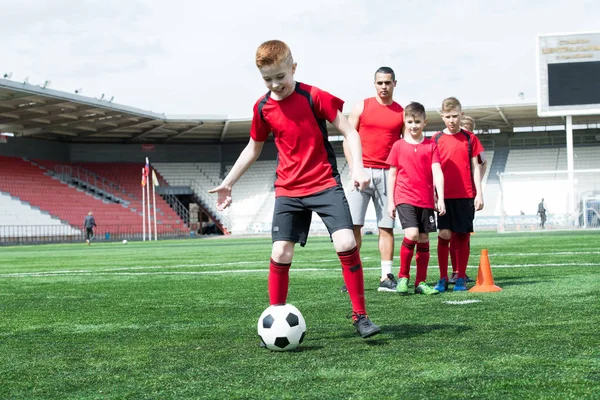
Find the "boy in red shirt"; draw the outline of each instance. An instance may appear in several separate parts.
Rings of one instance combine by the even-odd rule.
[[[448,289],[448,257],[450,240],[455,252],[457,275],[454,291],[466,291],[466,272],[470,250],[470,234],[473,230],[473,223],[475,212],[483,209],[482,168],[479,164],[479,156],[485,163],[484,149],[476,135],[461,128],[461,120],[463,115],[461,103],[454,97],[448,97],[442,103],[442,118],[446,126],[444,130],[435,134],[433,138],[438,147],[445,184],[446,215],[438,215],[438,260],[440,272],[440,279],[435,287],[440,293]]]
[[[378,334],[381,330],[367,316],[365,305],[363,269],[353,232],[353,226],[348,205],[336,166],[336,158],[327,136],[326,121],[330,121],[345,137],[353,154],[353,183],[360,189],[365,189],[370,180],[363,168],[361,147],[359,135],[342,114],[343,101],[319,88],[294,81],[294,74],[297,66],[287,45],[280,40],[271,40],[260,45],[256,53],[256,64],[269,91],[255,103],[249,143],[242,152],[231,170],[220,185],[208,192],[218,194],[217,207],[220,211],[230,205],[232,200],[232,187],[259,156],[266,140],[272,131],[278,152],[277,178],[275,182],[275,203],[272,227],[272,239],[273,243],[268,281],[270,305],[286,304],[289,281],[289,272],[296,243],[306,244],[313,211],[317,212],[327,227],[341,263],[343,276],[351,300],[353,324],[361,337],[366,338]]]
[[[427,270],[430,257],[429,244],[429,232],[436,232],[434,209],[441,215],[445,215],[444,190],[444,178],[440,165],[439,153],[435,142],[423,136],[423,130],[427,124],[426,113],[422,104],[413,102],[404,109],[405,136],[393,145],[387,162],[390,166],[388,185],[389,198],[388,205],[388,214],[393,218],[398,214],[405,234],[400,251],[400,269],[397,292],[402,295],[409,295],[408,287],[410,266],[416,246],[416,266],[415,293],[432,295],[440,293],[426,284]],[[434,185],[439,194],[436,205],[434,198]]]

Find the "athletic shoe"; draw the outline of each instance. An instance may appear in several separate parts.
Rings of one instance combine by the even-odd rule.
[[[348,291],[347,287],[344,283],[339,290],[343,293],[347,293]]]
[[[397,282],[393,274],[389,273],[388,272],[387,277],[387,278],[380,282],[378,289],[379,292],[395,292],[397,287]]]
[[[407,278],[400,278],[396,289],[397,293],[403,296],[407,295],[409,294],[408,285],[409,279]]]
[[[458,278],[454,287],[453,291],[465,291],[467,290],[466,285],[465,278]]]
[[[476,281],[474,280],[467,275],[465,275],[466,277],[466,283],[472,283]]]
[[[453,271],[448,281],[448,284],[454,285],[456,282],[457,277],[458,279],[458,273]]]
[[[353,324],[359,334],[363,338],[368,338],[377,334],[381,332],[380,328],[369,319],[368,315],[364,314],[359,314],[353,313],[351,316],[354,320]]]
[[[448,290],[448,280],[445,278],[443,278],[439,280],[434,288],[436,290],[440,293],[442,293]]]
[[[431,295],[435,295],[439,294],[439,291],[435,289],[428,286],[425,282],[421,282],[420,284],[415,287],[415,293],[418,294]]]

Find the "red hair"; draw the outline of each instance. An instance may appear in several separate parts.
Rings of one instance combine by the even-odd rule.
[[[256,52],[256,66],[260,68],[267,66],[279,64],[285,62],[293,63],[291,51],[287,44],[279,40],[271,40],[263,43],[259,46]]]

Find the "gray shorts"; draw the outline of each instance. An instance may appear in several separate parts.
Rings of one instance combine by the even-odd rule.
[[[370,200],[372,198],[376,214],[378,228],[394,228],[395,222],[387,213],[388,195],[387,191],[388,171],[383,169],[365,168],[365,170],[371,179],[369,187],[363,191],[355,189],[347,192],[346,195],[348,201],[354,226],[363,226],[365,221],[365,217]]]

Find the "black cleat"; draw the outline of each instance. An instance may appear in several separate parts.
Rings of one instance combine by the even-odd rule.
[[[344,293],[348,293],[348,290],[346,285],[344,284],[343,284],[340,289],[341,292]]]
[[[356,318],[353,323],[354,326],[359,334],[363,338],[368,338],[377,334],[381,332],[380,328],[370,320],[366,314],[358,315],[360,314],[352,314],[352,316]]]

